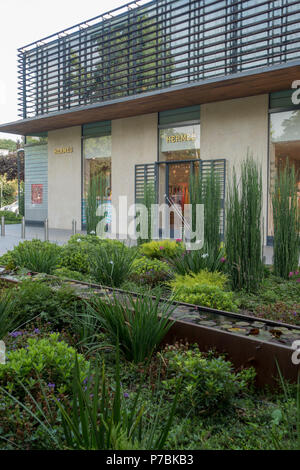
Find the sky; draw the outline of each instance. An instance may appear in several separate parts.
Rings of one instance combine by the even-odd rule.
[[[81,1],[71,0],[0,0],[0,124],[11,122],[18,120],[17,101],[17,49],[30,43],[101,14],[130,2],[127,0],[87,0]],[[0,138],[11,138],[16,141],[19,136],[13,136],[8,134],[0,133]]]

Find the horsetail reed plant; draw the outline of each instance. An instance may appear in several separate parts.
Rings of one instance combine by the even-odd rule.
[[[192,217],[192,231],[195,232],[196,228],[196,209],[197,205],[204,204],[204,193],[202,173],[199,167],[199,171],[195,171],[190,173],[189,189],[189,203],[192,207],[191,215]]]
[[[93,232],[96,233],[97,226],[100,221],[105,217],[97,215],[97,210],[100,205],[103,204],[105,194],[106,180],[104,176],[100,175],[101,176],[96,176],[91,179],[88,187],[86,203],[86,221],[87,233],[89,234]]]
[[[300,238],[299,234],[300,228],[300,218],[297,193],[297,181],[294,166],[290,166],[289,162],[282,171],[280,171],[275,180],[275,187],[272,195],[274,234],[274,270],[275,274],[283,278],[288,279],[289,273],[297,269],[299,261],[300,249]]]
[[[205,191],[204,196],[204,225],[205,243],[207,247],[207,251],[214,257],[216,257],[220,248],[220,225],[221,203],[221,184],[219,176],[212,167],[205,179],[204,186]]]
[[[156,200],[155,183],[153,182],[149,182],[144,185],[143,190],[143,196],[139,203],[144,205],[147,209],[147,226],[148,234],[147,232],[147,238],[138,237],[138,243],[139,244],[151,241],[152,237],[152,225],[153,225],[151,208],[153,204],[155,204]],[[145,215],[137,211],[137,217],[142,217]],[[140,231],[140,223],[137,226],[137,231]]]
[[[232,183],[229,187],[226,208],[226,247],[227,265],[230,271],[232,283],[234,289],[243,289],[254,292],[258,289],[263,277],[261,218],[262,216],[262,176],[261,169],[258,164],[254,162],[253,158],[248,156],[246,160],[241,164],[241,178],[238,185],[235,167],[233,171]]]
[[[221,185],[219,177],[215,171],[216,170],[212,167],[207,175],[203,176],[201,170],[193,173],[190,177],[190,185],[189,189],[190,201],[189,201],[192,206],[192,230],[195,231],[196,225],[196,208],[197,204],[204,204],[204,241],[207,252],[211,254],[212,257],[216,256],[220,248],[220,225],[221,203]]]

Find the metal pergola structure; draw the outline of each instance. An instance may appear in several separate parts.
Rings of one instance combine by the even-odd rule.
[[[75,108],[81,106],[110,101],[143,93],[191,83],[215,77],[226,76],[289,62],[300,58],[300,0],[158,0],[152,1],[138,0],[19,49],[18,54],[19,92],[19,115],[24,119]]]

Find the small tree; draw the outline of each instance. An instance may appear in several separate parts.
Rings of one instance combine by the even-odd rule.
[[[275,181],[275,187],[272,195],[274,234],[274,271],[276,275],[287,279],[290,272],[296,270],[299,262],[300,248],[300,238],[299,234],[300,228],[300,219],[297,192],[297,181],[294,166],[290,166],[288,162],[284,169],[280,171]]]

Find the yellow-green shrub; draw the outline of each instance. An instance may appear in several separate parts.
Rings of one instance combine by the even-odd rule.
[[[150,258],[162,259],[163,258],[172,258],[176,256],[184,251],[184,245],[180,242],[169,240],[156,240],[141,245],[140,250],[141,254],[146,256]]]

